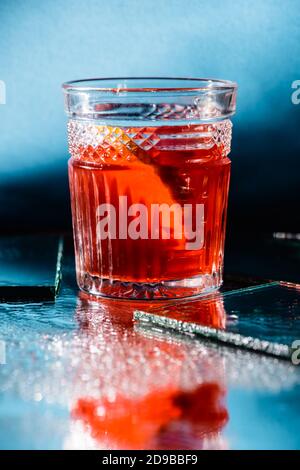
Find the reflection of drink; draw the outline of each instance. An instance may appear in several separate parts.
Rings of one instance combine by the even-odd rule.
[[[94,299],[81,293],[77,308],[77,318],[80,328],[77,334],[81,335],[80,343],[85,345],[81,352],[82,362],[82,370],[78,370],[77,382],[73,384],[75,391],[72,404],[73,431],[82,444],[91,440],[89,444],[92,448],[113,449],[186,449],[223,448],[225,444],[221,431],[228,420],[228,414],[224,400],[226,390],[223,359],[219,355],[209,354],[209,350],[204,346],[201,354],[193,355],[193,345],[182,340],[144,330],[140,327],[135,328],[132,322],[132,313],[138,306],[152,310],[156,306],[155,302],[139,302],[108,299]],[[89,383],[86,388],[86,364],[88,364]]]
[[[87,398],[79,399],[73,411],[73,417],[83,421],[91,431],[93,438],[101,442],[109,440],[113,448],[130,449],[201,449],[206,446],[210,447],[210,441],[220,446],[219,434],[228,420],[228,413],[223,403],[224,391],[218,383],[205,383],[190,392],[173,389],[157,389],[140,399],[129,399],[121,395],[117,396],[113,402],[107,398],[101,399]]]
[[[152,308],[147,308],[147,304],[145,310],[145,311],[152,314],[184,322],[197,324],[204,327],[208,327],[214,329],[225,329],[226,325],[226,312],[224,306],[222,294],[211,294],[205,297],[198,297],[191,299],[170,303],[166,302],[162,305],[156,306],[151,303]],[[142,306],[136,309],[143,312],[144,307]]]
[[[231,122],[226,118],[233,110],[235,105],[221,103],[221,97],[234,96],[234,86],[224,85],[219,82],[215,91],[210,83],[204,94],[207,104],[201,102],[203,109],[197,105],[193,115],[191,105],[185,105],[185,88],[172,88],[176,98],[181,104],[165,105],[166,97],[159,97],[161,110],[149,125],[143,113],[148,105],[151,112],[155,89],[133,88],[130,98],[140,104],[126,103],[127,93],[122,97],[119,90],[114,98],[121,104],[98,102],[97,89],[85,90],[85,100],[92,100],[87,104],[80,93],[80,85],[66,85],[66,94],[72,115],[69,125],[69,144],[71,155],[69,169],[78,284],[84,290],[90,293],[132,298],[164,298],[188,296],[218,287],[222,280],[223,255],[230,162],[227,156],[230,150]],[[99,125],[97,115],[108,115],[107,123]],[[125,116],[131,122],[126,125],[113,124]],[[191,90],[196,96],[193,106],[200,100],[196,88]],[[202,122],[202,112],[210,123]],[[193,116],[193,125],[188,117],[187,111]],[[218,110],[211,107],[217,99]],[[93,112],[88,113],[87,108],[92,108]],[[77,99],[80,106],[74,106]],[[173,125],[168,124],[169,117]]]

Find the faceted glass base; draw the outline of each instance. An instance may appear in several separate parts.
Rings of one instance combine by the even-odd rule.
[[[222,283],[222,274],[217,272],[213,272],[215,273],[196,276],[187,279],[164,281],[153,283],[125,282],[117,280],[104,279],[97,276],[93,276],[88,273],[79,273],[77,281],[80,289],[90,294],[107,297],[130,299],[150,300],[171,299],[181,298],[210,293],[220,287]]]

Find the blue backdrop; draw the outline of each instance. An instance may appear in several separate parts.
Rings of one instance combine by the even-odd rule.
[[[0,0],[0,79],[6,84],[6,104],[0,104],[0,210],[1,231],[70,227],[66,163],[68,158],[62,96],[60,85],[65,80],[95,76],[165,75],[176,76],[205,76],[236,80],[239,84],[238,111],[234,121],[233,167],[230,202],[230,224],[240,224],[250,229],[300,229],[299,208],[300,105],[291,104],[292,82],[300,78],[300,5],[298,0],[209,1],[195,0],[72,0]]]

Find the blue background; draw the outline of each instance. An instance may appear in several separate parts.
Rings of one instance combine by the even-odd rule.
[[[231,187],[229,227],[240,226],[249,230],[299,230],[299,190],[300,106],[291,104],[292,82],[300,78],[300,3],[296,0],[213,1],[191,0],[87,0],[83,1],[69,0],[0,0],[0,79],[6,82],[7,104],[0,106],[0,209],[1,231],[70,228],[70,220],[66,164],[68,158],[62,95],[60,86],[63,81],[94,76],[166,75],[173,76],[205,76],[236,80],[239,84],[238,111],[234,120],[233,167]]]

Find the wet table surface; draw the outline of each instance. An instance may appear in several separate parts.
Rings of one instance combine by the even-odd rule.
[[[151,303],[96,299],[77,292],[72,254],[68,248],[64,256],[62,288],[56,302],[0,303],[0,343],[2,362],[0,366],[0,449],[205,449],[300,449],[299,423],[300,417],[300,368],[287,361],[229,347],[206,340],[148,328],[132,321],[134,309],[151,310]],[[248,250],[243,259],[233,250],[228,249],[228,264],[234,270],[248,272],[251,276],[258,273],[263,277],[280,278],[297,282],[298,247],[271,246],[268,260],[256,251],[257,262]],[[276,263],[277,255],[281,261]]]

